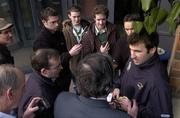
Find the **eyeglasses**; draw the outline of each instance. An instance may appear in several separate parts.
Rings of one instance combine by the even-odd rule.
[[[52,66],[47,69],[58,69],[58,68],[62,69],[63,68],[61,64],[60,62],[57,66]]]

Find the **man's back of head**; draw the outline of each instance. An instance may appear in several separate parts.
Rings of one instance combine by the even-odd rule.
[[[98,53],[94,54],[92,54],[87,56],[82,60],[78,66],[76,75],[78,92],[82,95],[86,97],[97,97],[95,98],[101,97],[107,95],[112,86],[113,69],[112,68],[112,61],[110,57],[106,55]]]
[[[4,65],[0,65],[0,107],[1,112],[3,112],[7,113],[14,108],[16,108],[18,104],[21,97],[22,91],[24,87],[25,78],[23,73],[18,69],[11,65],[6,65],[2,64]]]

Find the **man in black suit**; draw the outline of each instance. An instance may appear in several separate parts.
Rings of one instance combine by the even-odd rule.
[[[77,72],[75,75],[76,80],[77,84],[77,88],[78,92],[81,95],[72,94],[74,93],[62,92],[57,98],[55,104],[54,110],[54,114],[55,118],[67,118],[71,117],[72,118],[111,118],[109,117],[116,118],[129,118],[130,116],[124,112],[113,109],[112,110],[110,106],[106,99],[106,98],[112,87],[112,83],[113,73],[111,58],[106,55],[97,53],[89,55],[82,60],[81,61],[77,68]]]

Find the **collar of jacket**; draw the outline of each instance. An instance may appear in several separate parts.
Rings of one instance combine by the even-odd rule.
[[[0,47],[3,48],[8,49],[6,45],[0,44]]]
[[[143,69],[141,68],[146,68],[151,66],[155,64],[156,62],[160,61],[159,56],[156,52],[153,56],[144,63],[139,65],[134,65],[137,66],[137,67]],[[134,63],[133,62],[133,64],[134,64]]]
[[[111,23],[107,21],[106,23],[106,27],[107,31],[106,29],[107,35],[108,37],[110,33],[115,31],[116,30],[115,26]],[[90,30],[95,34],[96,34],[95,27],[95,22],[92,22],[89,27]]]
[[[52,32],[45,27],[43,26],[42,30],[44,30],[42,31],[46,33],[45,34],[50,36],[51,35],[56,34],[54,33],[58,32],[58,30],[52,33]]]
[[[101,107],[105,107],[105,108],[109,107],[109,105],[107,101],[105,100],[99,100],[95,99],[87,98],[83,96],[79,96],[80,101],[83,102],[83,103],[89,105],[87,106]]]
[[[99,31],[99,30],[95,24],[95,33],[97,37],[98,34],[102,34],[106,32],[107,32],[107,28],[105,26],[105,30],[104,28],[102,32]]]
[[[42,75],[38,72],[34,70],[33,69],[33,73],[34,73],[36,77],[34,78],[39,80],[37,81],[40,81],[45,84],[47,84],[51,86],[54,86],[54,83],[52,79],[50,78],[48,78]]]
[[[63,21],[63,29],[73,29],[73,27],[72,23],[70,19],[67,19]],[[89,25],[90,23],[87,21],[83,19],[81,19],[80,23],[82,28],[85,30]]]

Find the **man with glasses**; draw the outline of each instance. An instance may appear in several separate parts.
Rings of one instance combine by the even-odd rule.
[[[12,32],[11,27],[12,29],[13,25],[5,20],[4,18],[0,18],[0,64],[8,64],[6,63],[10,64],[14,64],[14,59],[11,54],[7,47],[7,45],[11,43],[12,41]]]
[[[57,81],[55,81],[57,78],[60,79],[59,77],[59,73],[62,69],[61,60],[60,62],[60,57],[59,53],[55,50],[51,49],[40,49],[36,51],[32,57],[31,63],[34,70],[28,77],[27,80],[24,93],[20,103],[18,112],[20,116],[21,117],[23,113],[26,109],[31,100],[35,97],[39,97],[43,99],[47,105],[46,106],[43,110],[36,112],[35,117],[40,118],[52,118],[53,116],[53,114],[54,102],[59,92],[60,93],[62,91],[56,84]]]
[[[43,49],[44,48],[49,49],[49,48],[57,50],[61,56],[61,60],[63,68],[62,72],[60,73],[61,77],[64,76],[63,79],[61,79],[59,83],[66,91],[69,90],[70,81],[71,77],[71,73],[69,67],[69,62],[70,58],[80,53],[81,47],[80,45],[75,45],[68,51],[66,46],[66,42],[64,36],[62,32],[58,30],[59,26],[59,18],[58,14],[55,9],[48,7],[41,11],[41,19],[43,26],[43,27],[39,33],[38,34],[33,45],[33,50],[35,51],[39,49]]]

